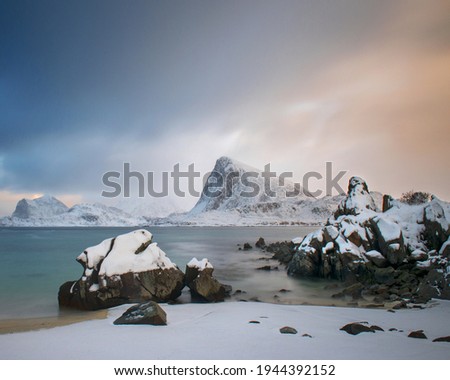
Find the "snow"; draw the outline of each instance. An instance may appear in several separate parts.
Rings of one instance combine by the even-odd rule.
[[[137,273],[162,268],[173,268],[175,266],[161,249],[157,245],[157,243],[150,243],[152,238],[152,234],[146,230],[140,229],[126,234],[120,235],[115,238],[113,247],[109,253],[104,259],[99,270],[99,277],[110,277],[130,272]],[[136,254],[138,249],[147,244],[149,244],[142,252]]]
[[[381,217],[375,217],[374,220],[385,242],[389,242],[399,240],[402,234],[400,226],[398,224],[388,220],[388,219]]]
[[[207,258],[204,258],[200,261],[196,259],[198,258],[194,258],[186,265],[189,267],[196,268],[201,271],[207,268],[213,268],[213,265],[209,262]]]
[[[414,309],[402,310],[391,313],[384,310],[256,303],[228,302],[217,304],[203,304],[161,305],[167,314],[168,326],[133,325],[116,326],[112,323],[131,305],[125,305],[110,309],[107,320],[94,320],[46,330],[0,335],[0,358],[5,359],[83,359],[178,360],[182,359],[237,360],[244,359],[265,360],[400,359],[450,359],[450,344],[431,342],[435,338],[449,335],[448,320],[450,313],[450,301],[440,301],[423,310]],[[348,323],[362,321],[382,327],[385,332],[365,333],[353,336],[339,329]],[[428,339],[414,339],[406,337],[410,331],[423,330]],[[299,331],[296,335],[280,334],[279,329],[284,326],[291,326]],[[250,320],[258,320],[260,324],[249,324]],[[308,333],[312,338],[301,336]],[[398,331],[388,331],[393,327]]]
[[[366,251],[365,256],[377,259],[384,260],[384,256],[379,252],[375,250],[371,250],[367,252]]]

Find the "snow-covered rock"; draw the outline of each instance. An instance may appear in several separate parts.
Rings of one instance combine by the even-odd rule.
[[[358,281],[367,286],[375,284],[389,287],[383,296],[390,296],[394,299],[400,295],[422,301],[435,297],[450,298],[450,267],[448,257],[450,250],[447,246],[449,237],[450,205],[434,197],[430,202],[419,205],[409,205],[390,199],[386,212],[379,212],[364,180],[354,176],[350,181],[347,198],[341,202],[337,211],[324,228],[306,236],[297,248],[288,266],[288,273],[292,275],[341,279],[349,281]]]
[[[347,197],[341,201],[335,214],[336,218],[342,215],[358,215],[368,210],[377,211],[377,207],[373,198],[369,191],[368,187],[366,183],[362,178],[354,176],[350,179],[348,189]]]
[[[209,302],[221,302],[227,297],[231,290],[231,286],[223,285],[213,277],[214,266],[206,258],[199,260],[194,258],[186,265],[185,283],[189,288],[194,299],[198,299]]]
[[[172,300],[179,296],[184,285],[184,275],[170,260],[162,250],[152,240],[152,235],[149,231],[141,229],[106,240],[95,246],[87,248],[77,257],[77,261],[84,267],[84,273],[78,281],[67,282],[61,286],[58,297],[60,305],[84,309],[96,309],[105,308],[125,303],[148,301],[146,300],[163,301]]]

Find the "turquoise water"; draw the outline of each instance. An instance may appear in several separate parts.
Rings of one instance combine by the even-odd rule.
[[[57,303],[57,294],[60,285],[66,281],[78,279],[82,273],[82,267],[74,260],[86,247],[97,244],[104,239],[131,231],[133,228],[2,228],[0,232],[0,319],[45,316],[55,316],[60,313]],[[261,235],[268,242],[287,240],[305,234],[317,228],[297,227],[150,227],[155,240],[166,253],[168,257],[184,271],[186,263],[193,257],[210,259],[215,268],[215,275],[221,282],[233,285],[233,290],[239,289],[247,292],[240,297],[248,299],[254,297],[267,302],[299,303],[306,302],[315,303],[314,298],[323,296],[323,283],[299,280],[287,276],[285,270],[267,272],[255,270],[259,266],[278,263],[268,260],[271,255],[255,249],[249,252],[238,251],[237,243],[251,242],[252,246]],[[277,291],[284,288],[293,291],[278,295]]]

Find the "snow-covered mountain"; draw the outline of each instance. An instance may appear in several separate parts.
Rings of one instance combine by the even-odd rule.
[[[51,226],[51,227],[74,226],[137,226],[145,224],[146,220],[140,217],[134,217],[115,207],[109,207],[99,203],[91,204],[80,204],[69,208],[57,199],[51,196],[46,195],[42,197],[33,200],[25,199],[19,201],[13,214],[9,217],[0,218],[0,226],[39,227]]]
[[[68,207],[63,203],[57,199],[49,195],[43,195],[42,197],[35,199],[23,199],[18,202],[16,206],[15,210],[12,215],[12,218],[23,219],[34,219],[51,217],[63,214],[68,211]]]
[[[99,203],[75,205],[70,209],[54,197],[46,196],[36,199],[19,201],[12,216],[0,219],[0,226],[134,226],[157,225],[292,225],[300,224],[313,225],[324,224],[337,209],[344,195],[328,196],[318,199],[303,191],[292,182],[275,177],[268,182],[262,175],[262,170],[256,169],[227,157],[222,157],[217,160],[214,168],[205,185],[197,204],[188,212],[181,213],[181,208],[174,200],[149,198],[137,199],[123,199],[117,203],[117,207],[109,207]],[[381,210],[382,194],[371,191],[377,210]]]
[[[161,218],[169,216],[171,214],[184,212],[187,211],[177,204],[174,200],[167,197],[161,198],[154,198],[149,196],[142,198],[121,198],[114,207],[124,211],[129,214],[136,217],[136,216],[143,217],[147,219]]]
[[[291,181],[277,177],[270,178],[270,182],[262,176],[262,170],[254,168],[227,157],[222,157],[217,160],[214,168],[205,185],[199,200],[190,212],[161,220],[160,223],[175,224],[202,225],[275,225],[298,224],[323,224],[334,213],[343,196],[328,196],[318,199],[313,197]]]

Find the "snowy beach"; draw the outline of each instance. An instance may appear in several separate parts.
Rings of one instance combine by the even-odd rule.
[[[450,316],[450,301],[434,300],[425,310],[415,309],[399,310],[394,313],[383,310],[295,305],[277,305],[253,302],[228,302],[217,304],[202,304],[162,305],[167,314],[168,326],[135,325],[131,326],[117,326],[112,323],[131,305],[123,305],[109,310],[107,319],[92,320],[44,330],[0,335],[0,359],[138,359],[143,360],[222,359],[301,360],[340,359],[450,359],[450,342],[432,342],[437,338],[450,335],[448,324]],[[384,331],[368,332],[353,336],[339,329],[350,322],[363,322],[381,327]],[[408,337],[409,332],[423,330],[428,339],[416,339]],[[295,335],[281,334],[279,329],[288,325],[299,331]]]

